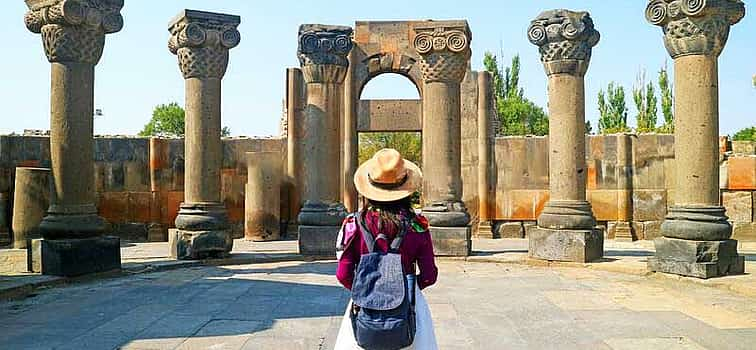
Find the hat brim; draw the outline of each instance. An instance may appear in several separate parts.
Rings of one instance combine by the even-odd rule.
[[[407,172],[407,180],[400,186],[395,188],[389,189],[380,188],[373,185],[370,181],[368,175],[368,171],[376,160],[371,158],[360,166],[355,173],[354,178],[354,184],[357,191],[363,196],[371,200],[381,202],[390,202],[400,200],[411,195],[419,189],[422,185],[422,172],[418,166],[414,163],[405,159],[404,166]]]

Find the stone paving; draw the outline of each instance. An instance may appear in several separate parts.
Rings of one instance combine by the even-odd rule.
[[[197,267],[77,283],[64,287],[43,290],[23,300],[0,303],[0,349],[331,349],[349,295],[334,280],[335,263],[331,262],[283,262],[266,264]],[[535,267],[520,265],[441,260],[439,283],[427,290],[440,348],[449,349],[752,349],[756,336],[756,299],[681,281],[584,269]]]

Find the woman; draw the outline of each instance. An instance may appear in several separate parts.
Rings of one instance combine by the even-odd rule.
[[[362,164],[355,174],[354,181],[357,191],[369,202],[359,211],[349,216],[342,226],[337,243],[338,257],[337,279],[346,288],[351,290],[356,268],[361,256],[369,252],[362,234],[386,235],[386,240],[375,236],[375,247],[383,252],[388,251],[390,244],[400,232],[405,232],[399,250],[404,274],[417,274],[415,266],[419,268],[415,298],[417,330],[412,348],[420,350],[433,350],[437,348],[430,311],[423,295],[420,291],[435,283],[438,272],[434,259],[433,247],[427,221],[423,216],[416,214],[411,206],[411,197],[422,185],[422,174],[417,165],[402,158],[398,151],[391,149],[383,149],[375,154],[373,158]],[[353,305],[350,301],[344,316],[336,343],[335,349],[360,349],[355,340],[350,317]],[[368,233],[360,229],[359,220],[363,220]]]

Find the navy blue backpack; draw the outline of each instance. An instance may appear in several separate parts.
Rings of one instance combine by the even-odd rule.
[[[416,328],[415,305],[415,274],[404,275],[399,248],[407,230],[407,224],[403,225],[401,232],[395,237],[386,253],[374,250],[376,239],[388,239],[383,233],[375,237],[367,228],[361,215],[357,215],[357,221],[369,253],[361,256],[356,272],[352,288],[352,299],[355,306],[352,308],[351,319],[355,337],[358,345],[367,350],[395,350],[410,346],[414,341]]]

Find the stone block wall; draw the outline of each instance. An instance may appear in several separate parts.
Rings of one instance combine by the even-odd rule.
[[[631,154],[628,158],[628,164],[618,164],[617,145],[618,135],[605,135],[587,136],[586,144],[587,178],[587,195],[599,224],[605,227],[607,238],[613,238],[615,224],[622,216],[621,209],[629,207],[635,236],[639,239],[653,239],[660,236],[660,226],[666,215],[667,207],[674,202],[674,135],[643,134],[630,136]],[[533,226],[549,196],[548,137],[496,137],[494,148],[494,175],[495,193],[491,198],[495,207],[495,236],[507,238],[524,237]],[[733,224],[735,239],[756,241],[756,154],[753,142],[729,142],[725,140],[722,149],[721,165],[722,173],[722,201]],[[624,187],[618,185],[619,171],[628,171],[631,181]],[[630,203],[621,203],[622,197],[630,198]],[[467,206],[476,206],[475,201],[470,201]],[[631,196],[622,196],[622,192],[629,192]],[[465,178],[465,193],[469,183]]]
[[[164,239],[175,218],[183,196],[184,164],[183,139],[156,139],[129,137],[98,137],[95,141],[95,184],[100,214],[112,224],[115,233],[126,239],[159,241]],[[586,148],[588,197],[592,204],[597,220],[607,228],[607,237],[612,238],[614,224],[621,216],[621,191],[631,192],[632,223],[637,239],[652,239],[659,236],[661,224],[674,197],[674,137],[670,135],[631,135],[631,156],[627,165],[618,164],[616,135],[587,136]],[[499,237],[525,237],[549,198],[548,137],[497,137],[494,141],[490,180],[495,190],[489,196],[495,217],[495,230]],[[722,147],[721,168],[722,201],[734,226],[735,238],[756,242],[756,142],[725,142]],[[285,140],[280,138],[235,138],[223,140],[224,151],[221,178],[222,197],[227,206],[236,238],[243,235],[244,209],[244,191],[246,180],[245,151],[280,151],[285,159]],[[50,167],[49,140],[47,136],[0,135],[0,233],[9,232],[15,167]],[[478,179],[477,121],[475,117],[476,102],[471,98],[463,101],[462,155],[463,197],[474,218],[478,211],[477,183]],[[629,165],[631,180],[625,189],[618,186],[619,173]],[[288,201],[281,202],[283,221],[288,221]],[[467,83],[465,88],[474,90],[474,84]]]
[[[167,229],[172,227],[180,204],[183,200],[184,172],[184,139],[157,139],[130,137],[96,137],[95,142],[95,186],[99,213],[112,225],[113,233],[125,239],[144,241],[162,241],[167,239]],[[244,186],[246,182],[246,170],[245,151],[280,151],[285,158],[285,141],[280,138],[234,138],[223,140],[223,163],[221,171],[222,197],[227,206],[235,237],[243,236],[244,206]],[[49,138],[45,136],[0,135],[0,209],[4,209],[0,214],[0,232],[9,231],[15,167],[50,167]]]

